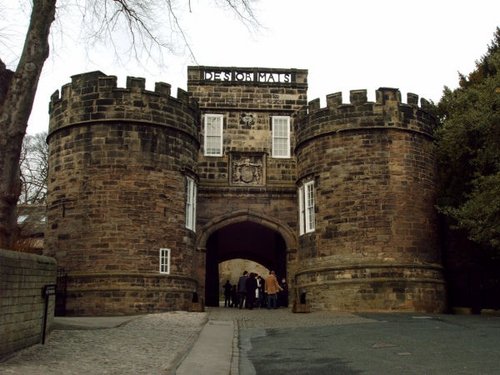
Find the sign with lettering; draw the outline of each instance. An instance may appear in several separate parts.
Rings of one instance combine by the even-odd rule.
[[[46,296],[55,295],[56,293],[56,284],[47,284],[49,285],[44,285],[42,292],[43,295]]]
[[[248,82],[255,83],[253,82],[272,83],[292,83],[292,72],[280,72],[258,71],[230,70],[212,70],[214,71],[205,70],[203,74],[203,80],[207,81],[218,82],[226,81],[229,82],[239,82],[243,83]]]

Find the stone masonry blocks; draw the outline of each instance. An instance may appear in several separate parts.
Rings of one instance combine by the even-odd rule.
[[[56,283],[56,263],[54,258],[5,250],[0,250],[0,330],[1,334],[0,347],[0,359],[7,356],[16,351],[40,342],[42,336],[43,318],[45,306],[45,300],[42,294],[43,286]],[[52,323],[54,314],[54,296],[49,296],[47,328]]]
[[[333,94],[328,97],[326,108],[310,107],[307,114],[303,113],[296,123],[297,180],[315,178],[316,227],[313,233],[301,236],[299,246],[300,267],[297,272],[297,288],[307,291],[313,308],[340,310],[400,310],[442,312],[445,308],[445,286],[442,273],[437,234],[437,219],[434,207],[435,195],[435,160],[432,135],[436,120],[417,105],[414,93],[409,96],[410,104],[401,104],[399,90],[385,88],[377,90],[377,103],[367,103],[365,90],[351,91],[350,104],[342,104],[341,95]]]
[[[318,99],[307,102],[307,70],[188,66],[188,92],[179,90],[177,98],[170,97],[170,84],[157,83],[154,91],[145,90],[145,79],[129,76],[125,89],[116,87],[116,78],[97,71],[76,76],[50,99],[48,230],[46,236],[46,254],[56,257],[68,273],[68,310],[71,314],[88,315],[129,314],[189,308],[193,291],[204,296],[207,268],[207,245],[211,234],[221,229],[217,223],[233,224],[261,218],[276,237],[286,238],[286,268],[291,298],[306,290],[309,305],[316,310],[426,311],[439,312],[445,309],[445,291],[438,244],[435,199],[435,158],[432,135],[436,120],[427,110],[428,102],[411,93],[403,104],[398,88],[379,88],[375,102],[368,102],[366,90],[351,90],[348,103],[343,103],[341,92],[328,95],[324,109]],[[316,230],[303,235],[299,234],[297,188],[305,181],[314,181]],[[223,119],[222,156],[206,156],[204,150],[204,118],[211,113]],[[290,157],[273,157],[272,117],[290,117]],[[197,233],[185,228],[186,177],[198,182]],[[171,274],[159,274],[159,248],[171,248]]]
[[[185,227],[186,185],[187,177],[196,178],[198,147],[198,106],[181,91],[179,99],[170,97],[170,85],[158,83],[154,92],[144,91],[144,79],[128,77],[126,89],[116,88],[116,78],[107,76],[99,71],[72,77],[72,83],[64,87],[60,98],[56,95],[52,97],[49,142],[49,170],[48,228],[46,236],[46,253],[55,256],[68,275],[66,312],[72,315],[110,315],[183,309],[191,302],[192,294],[200,285],[193,275],[194,233]],[[170,248],[170,274],[160,274],[160,248]]]

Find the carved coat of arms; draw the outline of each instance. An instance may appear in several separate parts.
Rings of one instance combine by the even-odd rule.
[[[234,185],[264,185],[264,180],[263,162],[261,154],[252,156],[246,155],[232,155],[231,172],[231,183]]]
[[[240,126],[241,124],[242,128],[247,129],[251,128],[251,126],[255,124],[254,114],[250,113],[241,113],[240,116]]]

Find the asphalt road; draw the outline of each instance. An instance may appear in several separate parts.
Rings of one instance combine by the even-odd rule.
[[[365,375],[420,374],[431,375],[470,374],[479,375],[500,374],[500,317],[468,315],[369,314],[359,314],[364,318],[371,319],[367,322],[353,324],[284,328],[240,328],[240,375],[312,374],[317,375],[329,374],[350,375],[361,374]]]

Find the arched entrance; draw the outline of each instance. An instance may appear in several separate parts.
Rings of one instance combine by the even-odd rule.
[[[211,231],[207,231],[204,237],[206,253],[205,288],[205,302],[207,306],[218,306],[221,287],[219,283],[219,263],[229,260],[240,258],[254,261],[269,269],[275,270],[280,277],[287,277],[287,237],[288,231],[275,223],[246,215],[223,220],[211,226]]]

